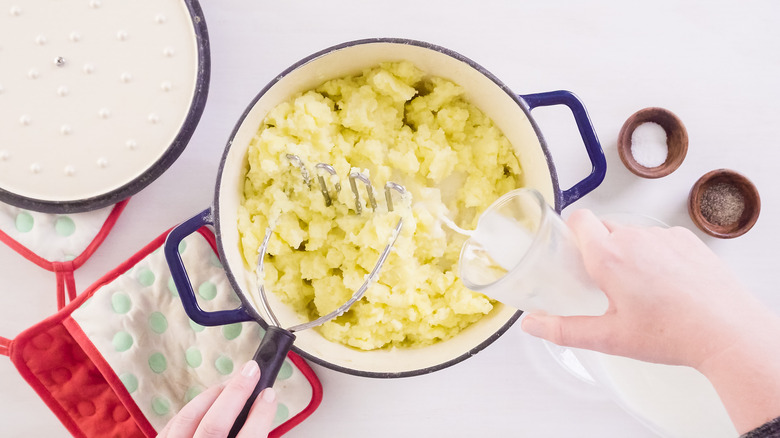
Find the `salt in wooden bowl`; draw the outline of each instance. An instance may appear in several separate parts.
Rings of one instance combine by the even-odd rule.
[[[649,107],[638,111],[629,117],[621,128],[618,137],[618,153],[625,167],[633,173],[643,178],[659,178],[668,175],[677,169],[682,163],[687,153],[688,145],[688,136],[687,131],[681,120],[670,111],[663,108]],[[632,151],[633,136],[638,127],[649,122],[655,123],[665,130],[666,138],[666,157],[661,163],[650,165],[646,162],[648,158],[652,161],[653,157],[644,157],[644,161],[635,156],[636,150]],[[641,145],[642,148],[659,147],[656,145]],[[649,155],[656,155],[658,151],[650,151]]]

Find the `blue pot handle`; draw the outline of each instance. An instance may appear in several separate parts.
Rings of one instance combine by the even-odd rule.
[[[214,222],[211,207],[182,223],[170,231],[164,245],[164,253],[175,285],[187,315],[195,322],[204,326],[213,326],[229,324],[254,320],[243,304],[236,309],[216,311],[205,311],[199,307],[194,290],[179,252],[179,245],[182,240],[202,227],[208,225],[213,225]]]
[[[530,110],[541,106],[566,105],[572,112],[592,165],[591,173],[585,178],[568,189],[563,191],[561,197],[561,209],[571,204],[596,188],[605,178],[607,165],[605,156],[590,119],[584,106],[577,96],[568,91],[561,90],[548,92],[524,95],[518,96],[526,102]]]

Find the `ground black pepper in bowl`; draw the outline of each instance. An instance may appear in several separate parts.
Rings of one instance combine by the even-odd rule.
[[[744,176],[734,171],[726,169],[718,169],[703,175],[693,186],[689,196],[688,209],[692,220],[701,230],[712,236],[722,238],[733,238],[748,232],[756,222],[760,211],[760,197],[754,184]]]
[[[725,226],[737,222],[741,217],[745,209],[745,202],[741,191],[730,183],[720,182],[707,187],[704,191],[701,198],[701,211],[704,217],[707,221],[720,226]]]

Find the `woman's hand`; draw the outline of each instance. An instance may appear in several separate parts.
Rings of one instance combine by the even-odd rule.
[[[601,316],[557,316],[528,313],[522,323],[524,331],[561,345],[589,349],[651,362],[694,367],[709,379],[717,391],[738,431],[745,433],[780,415],[780,319],[742,287],[722,261],[696,236],[685,228],[639,228],[600,222],[590,211],[577,211],[567,221],[577,240],[588,272],[609,298],[609,309]]]
[[[234,422],[256,385],[260,377],[260,370],[255,360],[249,360],[239,372],[225,384],[212,387],[200,394],[192,400],[171,420],[159,434],[159,438],[216,438],[226,437]],[[243,427],[237,436],[238,438],[253,437],[266,437],[271,429],[277,406],[274,388],[267,388],[258,395]]]
[[[609,307],[604,315],[563,317],[537,314],[528,314],[522,323],[524,331],[562,345],[590,349],[652,362],[699,367],[708,359],[722,353],[734,345],[754,336],[762,328],[751,322],[765,319],[767,310],[741,286],[727,267],[702,241],[685,228],[634,227],[611,223],[603,223],[590,212],[582,210],[573,213],[567,222],[576,238],[588,272],[609,299]]]

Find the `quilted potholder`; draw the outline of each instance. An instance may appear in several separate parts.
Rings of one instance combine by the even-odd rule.
[[[66,305],[66,294],[71,301],[77,296],[73,272],[84,263],[104,240],[129,201],[125,200],[112,206],[88,212],[69,214],[52,214],[23,209],[0,202],[0,240],[21,255],[39,266],[56,274],[57,286],[57,308],[60,309]]]
[[[251,358],[263,335],[262,328],[252,322],[220,327],[203,327],[192,322],[184,312],[161,250],[166,232],[93,285],[56,315],[21,333],[10,345],[10,357],[20,372],[74,436],[154,436],[190,400],[207,387],[227,380],[243,363]],[[321,385],[309,366],[294,353],[290,353],[274,386],[278,393],[279,405],[271,437],[280,436],[312,413],[321,400]],[[214,240],[210,231],[203,229],[182,241],[179,250],[204,308],[229,306],[238,302],[227,280],[214,250]]]

